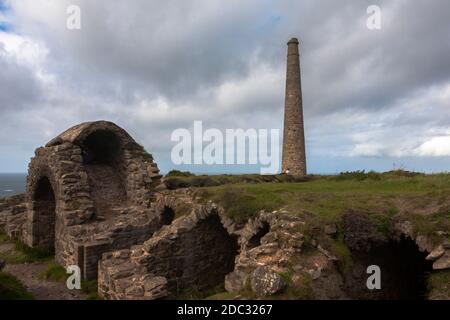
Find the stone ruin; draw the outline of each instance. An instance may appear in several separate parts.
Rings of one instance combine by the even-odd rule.
[[[152,209],[151,204],[154,197],[154,188],[160,184],[159,170],[151,155],[132,139],[127,132],[111,122],[99,121],[80,124],[69,129],[35,151],[35,156],[31,159],[27,180],[26,199],[27,215],[22,236],[27,245],[54,248],[56,261],[62,265],[79,265],[86,280],[96,278],[98,261],[102,253],[116,249],[124,248],[144,241],[164,222],[164,218]]]

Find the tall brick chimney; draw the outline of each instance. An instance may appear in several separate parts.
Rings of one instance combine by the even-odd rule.
[[[305,142],[304,133],[303,110],[301,84],[299,53],[298,46],[299,42],[296,38],[292,38],[288,43],[286,82],[285,103],[284,126],[283,148],[282,159],[282,172],[300,176],[306,175],[306,165]]]

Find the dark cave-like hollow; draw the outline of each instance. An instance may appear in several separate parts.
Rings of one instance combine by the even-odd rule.
[[[120,142],[116,134],[110,131],[104,130],[100,130],[92,133],[85,139],[82,145],[83,155],[83,160],[85,164],[114,164],[118,160],[119,156],[120,146]]]
[[[398,241],[390,240],[382,244],[375,246],[368,252],[352,252],[353,265],[345,272],[344,276],[346,284],[347,292],[352,299],[375,300],[421,300],[426,299],[427,291],[427,278],[432,269],[432,262],[425,259],[427,254],[420,251],[416,243],[412,240],[408,238],[402,238]],[[381,289],[369,290],[366,283],[368,278],[371,274],[366,273],[367,267],[371,265],[375,265],[380,267],[381,275]]]
[[[263,220],[262,225],[254,235],[250,238],[248,242],[247,247],[249,249],[255,248],[261,245],[261,238],[265,236],[270,230],[270,225],[268,222],[264,221]]]
[[[179,293],[184,292],[197,291],[196,296],[209,296],[211,290],[223,285],[226,275],[234,270],[235,260],[238,253],[238,247],[236,235],[230,235],[221,222],[217,215],[213,215],[199,222],[195,228],[187,232],[180,234],[174,244],[174,249],[177,253],[171,258],[170,269],[164,274],[168,279],[173,292]],[[159,268],[157,265],[152,267]]]
[[[45,176],[41,178],[40,177],[33,195],[33,209],[34,213],[33,224],[33,244],[36,245],[49,248],[53,250],[55,246],[55,241],[56,203],[54,191],[49,179]]]
[[[169,207],[165,206],[161,215],[161,224],[164,225],[170,225],[173,221],[175,217],[175,213],[173,209]]]

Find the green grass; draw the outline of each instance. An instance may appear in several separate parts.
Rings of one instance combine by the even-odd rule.
[[[101,300],[100,296],[98,294],[98,282],[95,280],[83,280],[81,283],[81,289],[83,293],[87,294],[86,300]]]
[[[0,272],[0,300],[30,300],[34,299],[33,295],[27,291],[20,281],[9,273]]]
[[[47,267],[47,268],[41,275],[42,278],[47,280],[56,281],[64,281],[67,279],[68,275],[65,268],[62,266],[53,262],[50,262]]]
[[[263,175],[255,174],[233,175],[226,174],[218,175],[194,175],[187,172],[175,171],[175,173],[170,173],[164,178],[164,182],[169,189],[173,189],[191,187],[209,187],[241,183],[250,184],[267,183],[271,182],[275,183],[298,182],[307,181],[314,178],[313,176],[303,177],[296,177],[288,175]]]
[[[7,234],[0,232],[0,244],[5,243],[10,241],[10,239]]]
[[[283,292],[279,294],[274,296],[275,299],[283,299],[281,300],[290,299],[305,300],[309,300],[314,298],[314,293],[312,287],[312,278],[308,275],[302,273],[299,283],[295,285],[290,278],[283,277],[288,285],[287,289]]]
[[[450,200],[450,174],[438,174],[434,175],[387,173],[379,175],[379,179],[367,178],[361,179],[360,174],[353,178],[337,178],[340,176],[328,176],[314,177],[309,182],[292,183],[234,184],[199,188],[197,193],[200,198],[206,200],[212,200],[222,205],[226,210],[228,215],[236,221],[243,221],[256,214],[262,209],[269,211],[282,208],[293,214],[312,213],[325,221],[338,222],[342,214],[350,209],[366,212],[372,214],[381,231],[388,232],[392,218],[401,214],[406,215],[424,226],[424,231],[429,232],[438,228],[450,229],[449,225],[444,221],[448,219],[450,209],[442,213],[442,208],[449,208]],[[443,222],[439,225],[436,221]]]
[[[15,243],[15,251],[11,252],[0,253],[0,258],[3,258],[7,263],[12,264],[16,264],[38,262],[43,262],[51,260],[54,256],[54,252],[51,249],[38,247],[32,248],[28,246],[18,239]]]
[[[331,248],[330,248],[332,252],[339,260],[339,268],[344,272],[353,266],[353,260],[352,255],[350,250],[347,246],[344,241],[344,234],[340,231],[338,239],[336,239]]]
[[[225,291],[217,293],[216,293],[212,295],[205,298],[205,300],[232,300],[238,295],[235,293]]]

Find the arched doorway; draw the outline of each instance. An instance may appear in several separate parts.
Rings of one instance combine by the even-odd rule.
[[[56,203],[54,190],[48,178],[44,176],[38,180],[33,196],[33,210],[34,214],[33,221],[33,246],[47,247],[54,250],[55,246],[55,234],[56,212],[55,213]]]
[[[91,194],[97,210],[97,217],[106,219],[118,211],[125,205],[127,200],[124,179],[125,174],[124,169],[121,141],[114,132],[107,130],[96,130],[87,136],[81,144],[83,159],[91,188]]]

